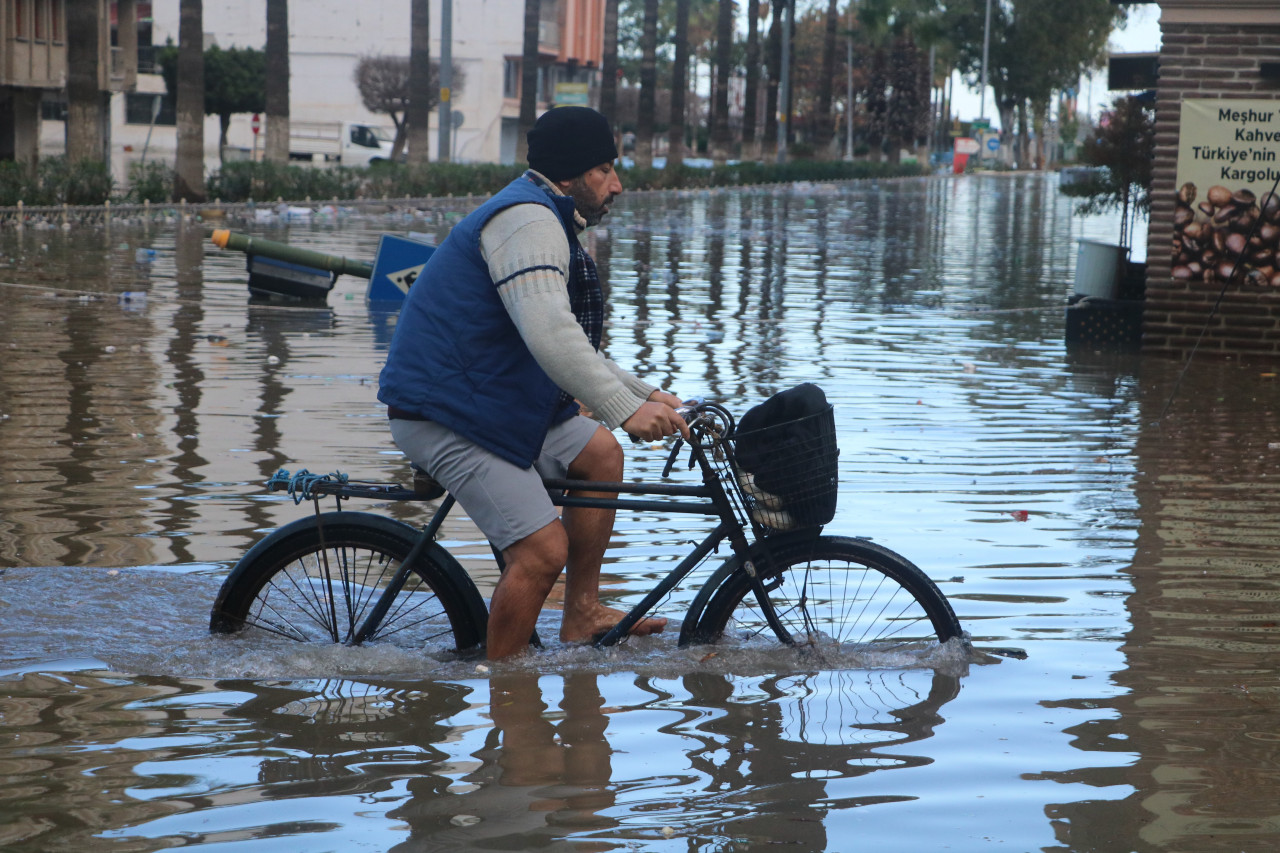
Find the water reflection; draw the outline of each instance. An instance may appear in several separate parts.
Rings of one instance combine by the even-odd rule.
[[[1276,756],[1274,666],[1280,607],[1273,580],[1280,457],[1271,433],[1280,394],[1272,369],[1201,357],[1164,411],[1182,364],[1063,344],[1061,324],[1077,236],[1106,237],[1106,220],[1077,220],[1050,180],[990,175],[981,179],[627,196],[593,246],[611,284],[607,342],[611,356],[665,385],[722,398],[737,410],[794,381],[819,381],[838,406],[842,489],[834,531],[867,535],[908,555],[941,584],[979,644],[1025,648],[1028,659],[975,668],[960,681],[932,670],[812,671],[764,657],[703,664],[668,645],[626,647],[606,659],[573,652],[489,679],[396,649],[261,650],[207,638],[207,605],[228,565],[264,532],[307,510],[261,493],[262,478],[281,466],[403,477],[373,386],[392,319],[367,311],[358,283],[344,279],[321,310],[248,304],[241,258],[202,249],[199,227],[0,233],[4,306],[0,327],[0,661],[23,674],[0,684],[0,796],[7,804],[0,845],[14,849],[286,844],[290,850],[467,848],[729,850],[788,840],[799,850],[837,849],[853,836],[868,849],[1014,848],[1131,851],[1263,849],[1280,831],[1269,792]],[[624,602],[694,537],[693,521],[649,513],[621,520],[607,567]],[[368,258],[386,221],[358,221],[271,234],[303,245]],[[488,550],[462,525],[444,537],[472,565]],[[666,453],[628,447],[628,471],[653,477]],[[155,264],[137,266],[132,249],[143,242],[158,249]],[[372,507],[414,521],[419,509]],[[677,617],[690,592],[665,605]]]
[[[598,849],[674,839],[681,849],[709,850],[776,839],[816,851],[827,847],[822,818],[827,811],[886,801],[860,780],[875,771],[919,766],[931,760],[908,745],[929,738],[958,689],[958,680],[926,671],[749,678],[702,674],[681,679],[572,673],[557,677],[515,672],[468,684],[322,679],[302,682],[208,681],[126,677],[87,671],[27,675],[9,684],[0,706],[16,742],[0,754],[9,817],[0,832],[7,849],[61,849],[107,839],[137,849],[181,843],[224,844],[289,836],[292,850],[351,849],[351,845],[397,850],[524,849]],[[666,743],[694,742],[686,761],[671,763]],[[91,744],[93,749],[65,749],[58,744]]]

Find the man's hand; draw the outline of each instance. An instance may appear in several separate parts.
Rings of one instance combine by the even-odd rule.
[[[658,394],[663,394],[679,405],[680,401],[672,395],[654,391],[650,401],[643,404],[621,425],[628,434],[647,440],[655,440],[678,433],[685,438],[689,437],[688,427],[673,406],[664,401],[652,400]]]
[[[672,408],[677,409],[683,405],[685,402],[675,395],[661,390],[655,390],[646,398],[650,401],[663,403]]]

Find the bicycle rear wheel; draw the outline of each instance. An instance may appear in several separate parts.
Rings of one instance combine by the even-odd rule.
[[[750,579],[735,556],[712,577],[691,608],[680,643],[745,642],[761,636],[774,637],[782,643],[849,651],[880,651],[946,642],[963,631],[946,597],[920,569],[901,556],[868,540],[810,535],[774,537],[753,547],[754,559],[765,592],[781,624],[781,633],[770,628]]]
[[[215,633],[233,633],[251,627],[303,643],[350,643],[422,533],[409,525],[369,513],[339,511],[301,519],[278,529],[251,549],[237,564],[224,583],[211,611],[210,630]],[[434,542],[428,544],[369,641],[384,640],[408,647],[445,647],[463,651],[483,644],[488,613],[477,589],[456,560]]]

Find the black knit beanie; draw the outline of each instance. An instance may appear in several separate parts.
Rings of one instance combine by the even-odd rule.
[[[616,159],[618,154],[609,122],[602,114],[591,108],[579,106],[564,106],[551,109],[541,115],[527,135],[529,166],[552,181],[568,180],[584,173],[597,166]]]

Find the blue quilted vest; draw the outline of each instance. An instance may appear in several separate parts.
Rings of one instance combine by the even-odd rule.
[[[589,256],[580,249],[574,227],[572,198],[551,196],[527,178],[518,178],[458,223],[434,253],[410,289],[401,310],[380,380],[379,400],[393,408],[441,424],[522,468],[530,467],[538,455],[549,427],[574,415],[578,408],[537,364],[508,315],[481,254],[480,233],[486,223],[501,210],[519,203],[540,203],[555,211],[564,226],[573,254],[585,259],[586,269],[579,263],[571,264],[569,288],[599,287]]]

